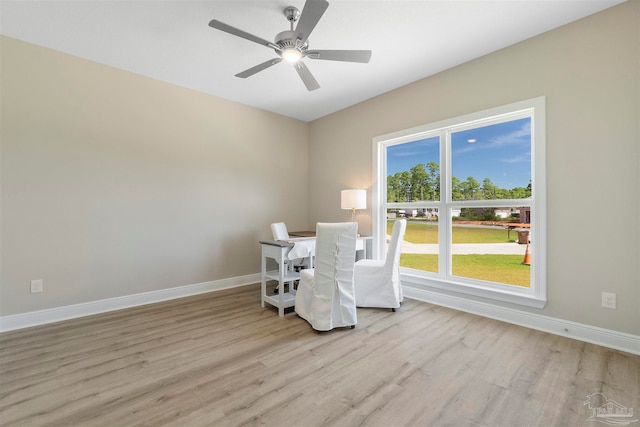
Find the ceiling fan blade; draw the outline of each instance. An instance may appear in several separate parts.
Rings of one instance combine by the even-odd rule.
[[[248,69],[235,75],[237,77],[242,78],[246,78],[251,76],[265,69],[277,64],[283,60],[280,58],[274,58],[255,66]]]
[[[330,4],[325,0],[306,0],[295,30],[296,38],[300,40],[300,45],[304,44]]]
[[[299,61],[294,64],[294,67],[308,90],[308,91],[312,91],[319,88],[320,86],[304,63],[301,61]]]
[[[369,50],[315,50],[311,51],[307,51],[305,55],[311,59],[329,60],[362,63],[368,63],[371,57],[372,52]]]
[[[211,27],[248,40],[270,48],[275,49],[279,51],[282,50],[278,45],[256,36],[234,27],[214,19],[210,21],[209,26]]]

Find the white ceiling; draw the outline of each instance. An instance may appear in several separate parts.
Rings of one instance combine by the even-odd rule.
[[[0,32],[7,36],[192,89],[306,121],[312,120],[473,59],[623,2],[619,0],[440,0],[411,1],[329,0],[330,5],[309,39],[311,49],[369,49],[373,51],[371,63],[363,64],[304,59],[322,88],[309,93],[292,66],[283,62],[246,79],[235,78],[234,74],[277,56],[271,49],[208,27],[210,19],[216,19],[267,40],[290,27],[281,11],[290,4],[302,10],[305,0],[209,1],[174,0],[170,1],[101,1],[97,0],[53,1],[0,0]]]

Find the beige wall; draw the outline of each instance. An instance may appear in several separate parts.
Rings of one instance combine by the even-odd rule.
[[[258,240],[270,236],[269,222],[284,220],[293,228],[307,228],[307,190],[308,124],[4,37],[1,38],[1,256],[0,312],[2,316],[258,273],[260,268]],[[31,295],[29,289],[31,279],[44,279],[44,293]]]
[[[640,232],[639,223],[640,201],[640,134],[640,1],[631,1],[396,90],[313,122],[310,127],[310,221],[345,219],[339,209],[339,190],[350,187],[372,188],[372,137],[538,96],[547,96],[547,165],[548,244],[547,265],[548,303],[542,311],[513,307],[554,317],[633,334],[640,334]],[[602,290],[617,293],[618,310],[600,308]],[[366,232],[371,228],[370,211],[359,216],[360,228]]]

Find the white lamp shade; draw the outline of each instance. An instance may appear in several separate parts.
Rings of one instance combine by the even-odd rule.
[[[341,195],[341,209],[366,209],[366,190],[349,189],[347,190],[342,190]]]

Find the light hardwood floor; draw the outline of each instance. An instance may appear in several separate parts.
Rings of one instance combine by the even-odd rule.
[[[221,426],[234,425],[299,426],[553,426],[605,425],[587,421],[593,411],[584,405],[588,395],[600,392],[619,404],[640,413],[640,356],[637,356],[413,300],[406,300],[398,311],[359,308],[357,328],[317,333],[293,312],[280,319],[274,309],[261,309],[259,284],[0,334],[0,422],[2,426]]]

